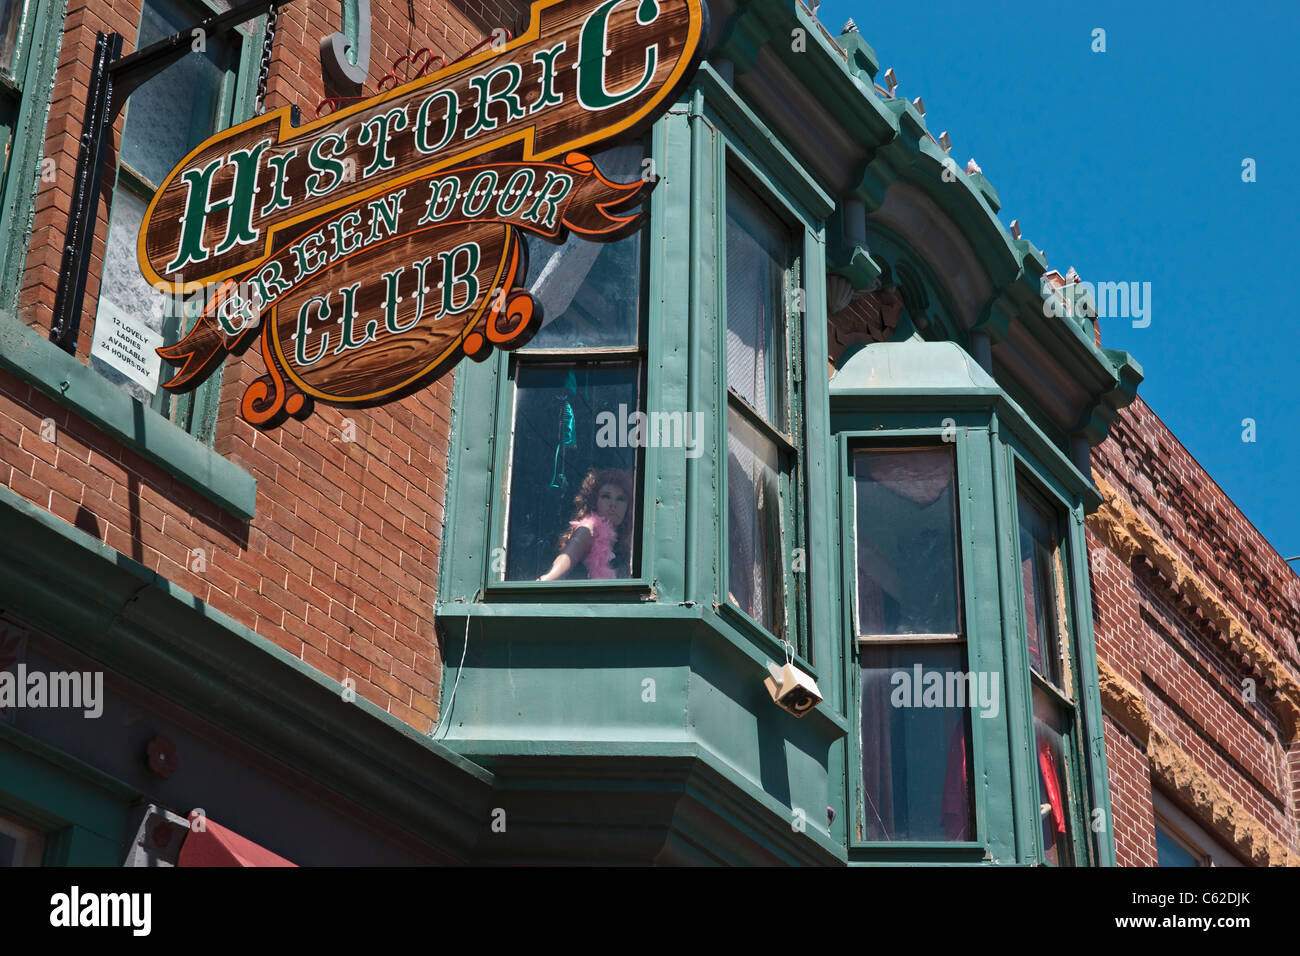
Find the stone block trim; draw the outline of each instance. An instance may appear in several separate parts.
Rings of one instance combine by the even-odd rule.
[[[1193,628],[1217,640],[1223,653],[1259,679],[1283,723],[1289,744],[1300,742],[1300,683],[1286,665],[1234,615],[1232,611],[1143,519],[1133,507],[1121,498],[1107,481],[1094,471],[1093,477],[1103,498],[1103,505],[1087,519],[1089,530],[1140,575],[1147,577],[1162,596],[1178,609]]]
[[[1144,751],[1151,778],[1187,809],[1196,820],[1237,849],[1243,856],[1260,866],[1300,866],[1300,857],[1256,821],[1250,811],[1234,800],[1210,773],[1159,729],[1152,726],[1150,714],[1141,692],[1129,684],[1105,661],[1099,661],[1099,674],[1103,707],[1107,715],[1123,728]],[[1109,734],[1107,740],[1108,753],[1120,750],[1118,737],[1113,743]]]

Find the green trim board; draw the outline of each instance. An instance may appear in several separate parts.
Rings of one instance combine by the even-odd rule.
[[[168,420],[156,414],[11,315],[0,313],[0,365],[148,460],[241,520],[251,520],[255,512],[257,479]]]
[[[127,833],[133,806],[142,796],[133,789],[87,765],[21,733],[0,722],[0,811],[44,832],[46,843],[44,865],[75,866],[122,866],[131,834]]]

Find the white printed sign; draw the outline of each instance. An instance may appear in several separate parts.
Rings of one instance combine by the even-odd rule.
[[[100,304],[94,330],[91,355],[120,372],[152,394],[157,391],[161,359],[155,350],[164,345],[162,335],[122,311],[109,301],[103,300]]]

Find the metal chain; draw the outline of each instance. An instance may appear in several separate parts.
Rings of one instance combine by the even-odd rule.
[[[272,2],[269,6],[257,87],[257,114],[264,114],[272,51],[278,20],[278,6],[277,2]]]

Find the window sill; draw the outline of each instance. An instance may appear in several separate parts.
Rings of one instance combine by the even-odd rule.
[[[125,445],[240,520],[251,520],[255,513],[256,479],[163,417],[150,410],[8,313],[0,313],[0,365]]]
[[[492,597],[530,596],[535,599],[545,595],[561,595],[577,593],[593,594],[597,593],[612,601],[636,599],[641,602],[657,601],[657,595],[651,582],[643,578],[588,580],[584,579],[548,581],[524,580],[490,582],[487,586],[486,595]]]

